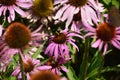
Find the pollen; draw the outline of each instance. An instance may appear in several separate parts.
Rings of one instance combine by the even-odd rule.
[[[33,63],[29,60],[27,60],[27,63],[23,63],[24,69],[26,73],[29,72],[31,72],[34,68],[34,67]]]
[[[23,24],[18,22],[13,22],[15,23],[11,23],[6,30],[4,37],[5,37],[5,41],[9,47],[14,48],[22,48],[28,44],[31,39],[31,33],[29,29],[27,28],[28,27]]]
[[[16,0],[0,0],[0,4],[7,6],[10,6],[16,3]]]
[[[108,41],[112,40],[115,36],[115,31],[116,33],[115,27],[107,23],[104,23],[100,24],[97,28],[96,33],[97,31],[97,37],[104,41]]]
[[[33,15],[43,17],[45,17],[51,14],[53,9],[53,5],[52,0],[35,0],[33,4],[32,9]]]
[[[65,42],[67,38],[66,34],[62,33],[57,33],[53,39],[53,42],[60,44],[66,43]]]
[[[80,7],[84,6],[87,2],[89,0],[69,0],[69,3],[74,6],[76,7]]]
[[[41,71],[36,73],[32,75],[30,80],[60,80],[60,77],[56,74],[53,73],[49,70],[43,70]]]

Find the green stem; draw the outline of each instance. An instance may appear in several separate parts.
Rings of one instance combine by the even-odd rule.
[[[80,76],[80,80],[86,80],[87,71],[88,65],[88,59],[89,47],[89,38],[86,38],[85,43],[84,52],[82,61],[81,66],[80,70],[81,69],[83,69],[79,71],[81,71]]]
[[[100,51],[101,59],[102,59],[100,68],[99,69],[98,77],[100,77],[100,75],[102,71],[104,63],[104,54],[103,56],[102,51]]]
[[[19,53],[19,59],[21,72],[22,76],[22,80],[26,80],[24,72],[23,59],[22,61],[21,53]],[[22,48],[21,51],[23,54]]]

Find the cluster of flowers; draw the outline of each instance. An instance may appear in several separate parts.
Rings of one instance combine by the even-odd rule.
[[[119,49],[120,49],[120,29],[119,25],[114,25],[110,23],[109,19],[109,15],[106,14],[102,16],[101,13],[105,11],[105,10],[102,4],[97,0],[53,0],[55,1],[49,0],[0,0],[0,17],[3,22],[0,26],[0,70],[4,72],[5,69],[9,64],[12,60],[13,56],[18,55],[20,56],[20,60],[22,60],[18,62],[18,67],[13,71],[11,75],[15,76],[19,79],[23,78],[23,75],[26,75],[27,79],[28,80],[46,80],[46,76],[50,75],[48,76],[51,78],[47,80],[62,80],[58,75],[62,75],[61,74],[60,70],[67,72],[67,68],[62,65],[66,63],[71,59],[71,57],[68,45],[69,43],[79,51],[79,48],[75,43],[76,40],[73,38],[74,36],[80,38],[81,40],[85,40],[87,36],[88,37],[93,38],[95,42],[91,43],[91,47],[98,48],[98,50],[103,52],[104,56],[105,55],[108,49],[108,45],[111,44],[115,47]],[[43,53],[49,57],[49,58],[43,65],[38,59],[34,59],[32,58],[32,54],[34,54],[34,51],[31,55],[32,50],[31,47],[35,47],[32,49],[38,49],[40,46],[43,50]],[[65,23],[64,30],[58,31],[55,32],[55,36],[52,32],[49,31],[51,30],[49,26],[49,20],[54,22],[53,25],[63,22]],[[17,16],[19,18],[25,18],[29,20],[29,23],[26,24],[20,21],[16,21]],[[39,25],[36,30],[32,30],[31,21],[33,26],[35,24]],[[85,35],[81,35],[81,29],[85,31]],[[47,45],[43,46],[45,44],[41,43],[46,41],[44,40],[48,40]],[[5,26],[4,22],[8,22],[8,27],[3,27]],[[28,53],[24,53],[25,48],[29,50]],[[44,33],[42,33],[44,29],[42,28],[46,27],[47,31],[44,31]],[[105,19],[101,18],[104,16]],[[39,22],[40,20],[40,24],[36,23]]]

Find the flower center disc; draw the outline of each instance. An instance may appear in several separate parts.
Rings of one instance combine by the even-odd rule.
[[[16,0],[0,0],[0,4],[7,6],[10,6],[16,3]]]
[[[38,16],[45,17],[52,13],[53,7],[53,5],[52,0],[35,0],[32,7],[33,14]]]
[[[107,23],[102,23],[104,24],[100,24],[97,29],[97,37],[103,40],[104,41],[110,41],[115,35],[115,27]]]
[[[34,67],[33,63],[29,60],[27,60],[27,63],[23,63],[24,69],[26,73],[29,72],[31,72],[32,71]]]
[[[66,35],[63,33],[59,33],[56,35],[55,36],[53,39],[54,42],[59,44],[63,44],[66,40]]]
[[[18,22],[13,22],[15,23],[10,24],[7,29],[5,33],[5,40],[9,47],[14,48],[21,48],[28,44],[28,43],[31,39],[31,34],[30,36],[31,33],[29,29],[23,24]]]
[[[84,6],[87,2],[89,0],[69,0],[69,3],[74,6],[76,7],[80,7]]]
[[[52,73],[52,71],[48,70],[44,71],[46,70],[41,70],[41,71],[36,73],[32,75],[30,80],[60,80],[60,77],[56,74]]]

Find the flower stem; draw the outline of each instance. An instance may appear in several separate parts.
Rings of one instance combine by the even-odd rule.
[[[79,69],[83,69],[79,71],[82,71],[80,75],[80,80],[86,80],[86,77],[88,65],[88,59],[89,47],[89,38],[86,38],[85,43],[84,52],[82,61],[81,68]]]
[[[26,80],[25,77],[23,64],[22,56],[21,56],[23,52],[21,48],[21,53],[19,55],[19,59],[21,72],[22,76],[22,80]]]
[[[101,65],[99,69],[98,78],[99,78],[103,68],[104,64],[104,56],[100,50],[101,61],[102,59],[101,64]]]

